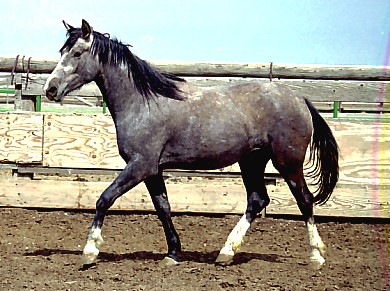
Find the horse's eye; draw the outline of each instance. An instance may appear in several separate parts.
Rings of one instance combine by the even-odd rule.
[[[75,52],[73,56],[76,58],[80,58],[81,57],[81,53],[79,52]]]

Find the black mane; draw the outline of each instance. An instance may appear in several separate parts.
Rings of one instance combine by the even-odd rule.
[[[98,56],[99,61],[103,64],[109,64],[114,66],[123,65],[127,66],[129,79],[131,74],[135,87],[146,100],[150,100],[154,96],[160,95],[166,97],[178,100],[184,100],[180,90],[177,86],[174,81],[186,82],[185,80],[172,74],[159,72],[156,68],[154,68],[147,62],[139,58],[130,51],[127,45],[124,44],[116,39],[112,39],[108,35],[93,31],[93,40],[91,52],[94,56]],[[60,50],[61,54],[64,50],[68,50],[73,47],[77,40],[82,35],[81,28],[71,28],[67,33],[68,38],[63,46]]]

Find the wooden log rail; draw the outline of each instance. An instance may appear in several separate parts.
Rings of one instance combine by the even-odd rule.
[[[9,176],[1,178],[0,202],[1,206],[93,209],[97,198],[117,173],[124,165],[117,152],[115,132],[111,117],[107,115],[1,113],[0,118],[1,150],[0,162],[10,170]],[[328,122],[333,130],[341,150],[340,171],[340,181],[330,201],[324,206],[316,208],[316,215],[333,216],[372,217],[388,218],[390,213],[389,197],[390,189],[390,149],[388,145],[390,141],[390,120],[341,120],[329,119]],[[245,191],[240,180],[237,164],[219,171],[209,172],[172,172],[165,174],[173,212],[243,213],[246,205]],[[267,209],[267,213],[282,214],[300,214],[296,204],[286,185],[279,177],[270,163],[266,169],[269,193],[273,201]],[[113,209],[130,210],[154,210],[145,187],[141,184],[118,200]],[[35,174],[74,174],[70,180],[44,179]],[[111,178],[107,180],[102,179],[90,180],[81,174],[89,174],[99,175],[111,173]]]
[[[263,63],[229,63],[195,62],[165,62],[151,61],[150,63],[165,72],[187,77],[191,76],[212,77],[238,77],[269,78],[271,74],[274,79],[305,79],[328,80],[361,80],[384,81],[390,81],[390,67],[374,66],[351,66],[309,65],[301,65],[279,64]],[[47,74],[51,73],[54,69],[58,61],[56,60],[36,60],[31,58],[30,63],[30,73]],[[0,72],[11,72],[14,66],[15,58],[5,57],[0,57]],[[27,66],[27,58],[19,58],[18,62],[15,68],[17,73],[25,73]]]

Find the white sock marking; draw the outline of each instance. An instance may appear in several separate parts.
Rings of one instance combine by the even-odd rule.
[[[240,220],[230,233],[227,239],[223,248],[221,249],[220,254],[225,254],[231,256],[233,256],[235,253],[239,251],[239,248],[241,244],[246,233],[250,226],[250,223],[247,218],[245,214],[241,217],[241,219]]]
[[[97,228],[93,229],[91,229],[88,235],[87,243],[86,244],[83,250],[83,263],[86,264],[90,264],[95,260],[99,253],[99,249],[103,243],[103,239],[101,235],[101,229]]]
[[[318,267],[322,266],[324,264],[325,260],[322,256],[321,254],[325,252],[325,246],[320,237],[317,229],[316,225],[312,224],[309,221],[307,224],[308,235],[310,248],[310,263],[313,264],[313,263]]]

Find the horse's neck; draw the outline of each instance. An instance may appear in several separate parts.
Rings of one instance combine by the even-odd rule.
[[[114,120],[114,122],[121,112],[131,112],[135,110],[139,107],[142,102],[142,97],[135,88],[132,82],[131,76],[129,79],[126,68],[116,67],[106,65],[102,67],[102,74],[96,77],[95,81],[101,92],[109,110]]]

